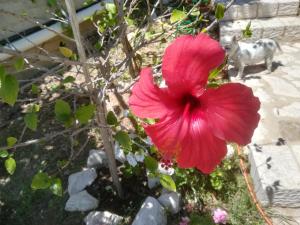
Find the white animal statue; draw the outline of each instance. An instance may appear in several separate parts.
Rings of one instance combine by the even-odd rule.
[[[263,38],[265,39],[260,39],[253,43],[239,42],[234,35],[230,44],[224,47],[227,51],[229,60],[232,60],[236,68],[238,68],[238,78],[243,79],[243,74],[245,66],[249,65],[253,65],[264,61],[270,74],[272,72],[272,68],[273,58],[275,53],[277,49],[282,51],[277,41],[271,39]]]

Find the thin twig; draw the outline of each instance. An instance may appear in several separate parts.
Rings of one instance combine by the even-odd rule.
[[[55,56],[49,56],[33,53],[22,52],[18,51],[8,48],[0,46],[0,53],[3,53],[8,54],[14,56],[20,56],[25,58],[37,60],[42,61],[47,61],[52,62],[63,63],[66,65],[82,65],[82,63],[77,61],[74,61],[59,57]],[[87,64],[94,65],[94,64],[87,63]]]
[[[69,129],[65,129],[65,130],[58,132],[46,135],[47,136],[41,137],[43,138],[29,140],[22,143],[19,143],[13,146],[6,146],[0,147],[0,149],[5,150],[15,149],[28,146],[31,145],[46,141],[50,140],[58,136],[63,135],[73,130]],[[84,127],[73,132],[77,132],[76,133],[80,131],[80,132],[84,130],[90,129],[90,127]]]
[[[205,33],[206,32],[210,31],[213,27],[219,23],[219,21],[216,17],[214,20],[208,27],[204,28]],[[225,13],[227,9],[228,10],[235,1],[236,0],[232,0],[226,5],[225,9]]]

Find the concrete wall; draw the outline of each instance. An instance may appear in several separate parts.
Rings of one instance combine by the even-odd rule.
[[[49,21],[49,18],[53,17],[50,12],[54,10],[47,5],[47,0],[35,0],[35,4],[30,0],[0,0],[0,9],[1,9],[15,13],[19,15],[24,14],[24,13],[32,17],[34,17],[39,21],[43,23]],[[32,27],[37,26],[29,22],[24,20],[24,19],[14,16],[0,14],[0,41],[8,37],[16,34],[16,32],[20,32]],[[76,5],[77,9],[81,8],[84,0],[74,0]],[[64,0],[57,0],[58,3],[64,7]]]

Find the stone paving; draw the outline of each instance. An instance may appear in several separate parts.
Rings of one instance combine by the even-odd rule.
[[[300,43],[292,43],[288,44],[282,44],[283,53],[275,54],[273,66],[274,71],[269,75],[264,65],[248,66],[245,71],[246,76],[243,83],[251,87],[254,93],[261,100],[261,107],[260,111],[261,119],[252,139],[252,143],[248,146],[250,154],[251,172],[256,193],[261,203],[265,206],[272,206],[271,210],[276,212],[277,215],[281,215],[286,218],[274,218],[275,224],[300,224]],[[229,74],[234,82],[237,71],[234,69],[230,69]],[[293,222],[286,223],[287,218],[291,218]]]

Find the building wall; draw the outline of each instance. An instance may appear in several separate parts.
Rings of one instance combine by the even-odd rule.
[[[30,0],[0,0],[0,9],[14,13],[18,15],[26,14],[31,17],[35,17],[38,21],[43,23],[48,21],[52,17],[51,13],[53,10],[47,4],[47,0],[35,0],[34,3]],[[34,24],[19,17],[18,16],[6,15],[0,12],[0,40],[2,40],[16,34],[17,33],[25,30],[35,26]],[[76,5],[77,9],[81,8],[84,0],[74,0]],[[64,0],[57,0],[58,3],[64,7]]]

